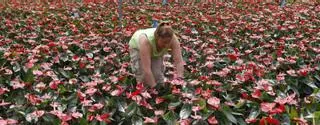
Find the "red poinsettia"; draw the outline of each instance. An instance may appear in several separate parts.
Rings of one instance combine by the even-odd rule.
[[[280,121],[271,117],[264,117],[259,121],[259,125],[280,125]]]

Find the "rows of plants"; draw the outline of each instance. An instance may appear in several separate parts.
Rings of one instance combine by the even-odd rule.
[[[122,9],[122,20],[118,16],[118,6],[111,4],[70,5],[61,7],[53,6],[23,6],[2,8],[0,15],[0,124],[79,124],[83,125],[90,124],[186,124],[258,124],[262,125],[271,124],[320,124],[319,99],[320,76],[320,6],[311,6],[304,4],[295,4],[281,8],[276,4],[250,4],[222,3],[188,6],[183,6],[176,4],[161,6],[153,4],[141,5],[123,4]],[[173,79],[174,67],[171,56],[166,55],[166,87],[160,90],[148,89],[142,84],[137,84],[131,71],[128,44],[130,37],[137,29],[152,27],[152,20],[169,21],[179,37],[182,48],[183,57],[186,64],[184,79],[180,80]]]

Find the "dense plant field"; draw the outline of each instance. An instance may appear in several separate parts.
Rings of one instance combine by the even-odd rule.
[[[320,124],[320,76],[320,6],[300,5],[292,5],[282,8],[275,4],[241,4],[219,3],[211,5],[187,6],[173,5],[169,6],[149,5],[123,5],[123,18],[121,24],[118,18],[117,5],[70,5],[65,8],[36,6],[31,6],[3,8],[0,13],[0,124],[78,124],[82,125],[91,124],[138,124],[222,124],[258,124],[262,125],[271,124]],[[167,88],[162,90],[146,90],[142,84],[137,84],[131,73],[128,49],[128,42],[133,32],[137,29],[151,27],[152,20],[170,21],[179,36],[186,64],[185,69],[185,78],[181,80],[171,79],[174,74],[174,68],[170,56],[167,56],[166,66]]]

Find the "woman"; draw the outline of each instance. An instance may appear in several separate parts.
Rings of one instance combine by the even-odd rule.
[[[132,37],[129,43],[131,62],[131,68],[135,75],[137,83],[143,83],[147,85],[152,88],[156,87],[156,86],[164,83],[164,72],[165,70],[163,62],[163,57],[170,49],[176,68],[176,78],[183,78],[184,67],[183,66],[184,62],[182,58],[180,45],[174,32],[170,25],[167,23],[160,23],[158,27],[154,28],[142,29],[135,32]]]

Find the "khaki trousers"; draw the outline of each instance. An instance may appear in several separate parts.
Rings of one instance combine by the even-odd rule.
[[[130,57],[131,67],[132,71],[135,75],[136,80],[138,83],[141,82],[145,83],[143,73],[140,56],[139,51],[140,50],[131,48],[129,49]],[[157,83],[164,83],[164,75],[165,67],[163,61],[163,57],[159,57],[155,58],[151,58],[151,69],[156,82]]]

